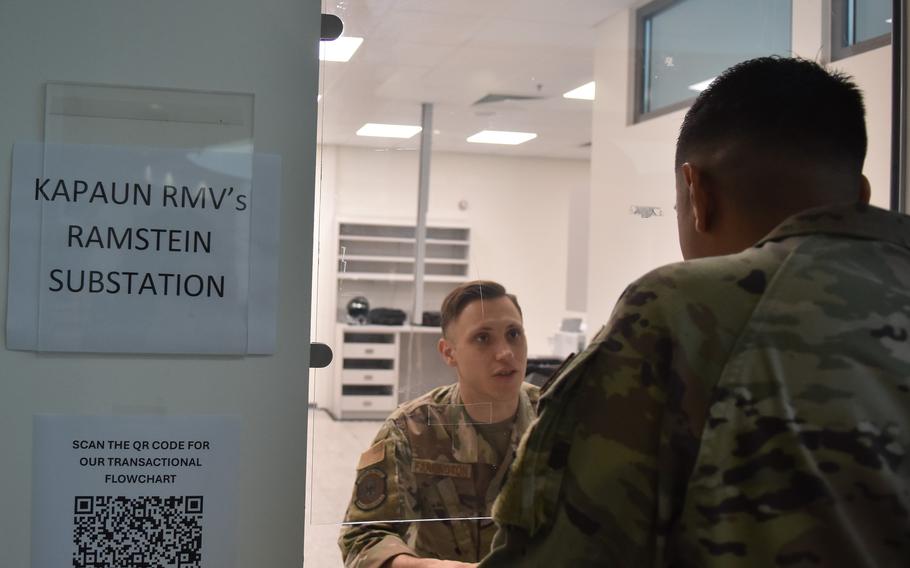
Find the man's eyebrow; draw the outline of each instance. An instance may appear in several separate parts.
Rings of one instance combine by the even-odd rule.
[[[494,331],[494,325],[484,324],[479,324],[477,327],[469,328],[467,333],[475,333],[481,331]],[[523,323],[517,320],[512,320],[505,323],[506,327],[518,327],[523,328]]]

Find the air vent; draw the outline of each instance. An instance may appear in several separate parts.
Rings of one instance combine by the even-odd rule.
[[[509,101],[539,100],[546,97],[540,96],[517,95],[492,93],[485,96],[473,103],[475,105],[488,104]]]

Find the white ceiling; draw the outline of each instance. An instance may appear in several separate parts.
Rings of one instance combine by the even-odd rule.
[[[421,102],[434,103],[433,150],[587,159],[591,151],[583,145],[591,140],[591,101],[562,99],[562,94],[592,80],[596,27],[602,20],[636,0],[325,0],[322,12],[338,15],[345,23],[345,35],[366,38],[358,51],[348,63],[323,62],[321,68],[320,136],[322,143],[396,149],[418,149],[420,136],[405,140],[358,137],[354,133],[366,122],[420,125]],[[539,138],[516,147],[466,143],[465,138],[483,129],[536,132]],[[476,101],[491,93],[545,97],[539,100],[501,102],[475,105]]]

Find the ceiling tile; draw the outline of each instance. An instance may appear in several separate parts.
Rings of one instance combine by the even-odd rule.
[[[554,24],[569,24],[593,27],[600,23],[609,16],[633,4],[639,0],[504,0],[505,7],[502,13],[508,14],[512,17]]]
[[[421,11],[439,14],[482,15],[491,15],[506,8],[505,3],[487,0],[398,0],[395,10],[406,11]]]
[[[591,27],[633,0],[336,0],[324,3],[324,11],[342,16],[347,34],[366,37],[363,46],[348,64],[322,64],[319,127],[321,143],[366,146],[381,151],[416,151],[420,136],[410,140],[369,139],[354,135],[365,122],[419,124],[421,102],[434,102],[434,150],[506,155],[539,156],[589,159],[590,150],[579,146],[591,140],[592,102],[562,99],[563,93],[592,79],[595,36]],[[464,139],[482,129],[517,130],[539,133],[539,138],[514,148],[469,144]],[[475,101],[490,93],[542,96],[539,100],[473,105]]]
[[[487,16],[471,15],[443,14],[421,11],[393,11],[384,16],[375,28],[369,35],[370,38],[404,41],[411,43],[422,43],[430,45],[462,45],[484,22]]]
[[[427,67],[435,67],[452,53],[455,47],[444,45],[430,45],[423,43],[414,43],[402,41],[368,38],[361,48],[362,53],[360,56],[365,64],[379,64]]]
[[[587,26],[555,23],[556,22],[540,22],[509,18],[492,18],[481,25],[471,38],[472,42],[482,46],[487,46],[497,48],[511,48],[518,49],[530,46],[540,47],[545,46],[584,48],[593,50],[596,39],[596,33],[594,29]]]
[[[382,20],[387,13],[395,7],[397,0],[336,0],[332,1],[323,1],[322,13],[337,15],[344,22],[344,35],[362,37],[369,34]]]

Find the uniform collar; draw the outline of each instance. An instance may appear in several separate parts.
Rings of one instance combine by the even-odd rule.
[[[481,463],[499,466],[502,460],[502,456],[497,456],[494,450],[483,436],[481,436],[465,410],[458,386],[456,384],[450,393],[449,403],[443,414],[447,417],[445,427],[452,439],[453,447],[453,458],[457,461],[463,463]],[[534,418],[534,408],[525,388],[521,388],[515,423],[512,430],[512,446],[517,445],[518,440],[517,436],[519,432],[524,432]]]
[[[755,245],[761,248],[765,243],[783,240],[790,237],[814,234],[826,234],[873,240],[885,241],[906,248],[910,248],[910,217],[902,214],[863,204],[841,204],[810,209],[799,213],[785,220]]]

